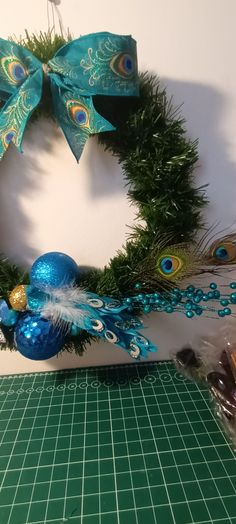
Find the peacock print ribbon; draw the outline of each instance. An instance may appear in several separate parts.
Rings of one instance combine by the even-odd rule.
[[[96,111],[93,102],[93,95],[122,96],[138,96],[138,81],[136,43],[132,37],[112,34],[107,32],[100,32],[87,35],[71,41],[62,47],[47,64],[43,64],[27,49],[11,41],[0,39],[0,99],[4,104],[0,111],[0,159],[2,158],[10,143],[14,143],[18,150],[22,151],[22,139],[27,122],[41,100],[44,76],[49,79],[52,96],[54,113],[73,153],[78,161],[80,157],[87,139],[92,134],[115,130],[114,126]]]

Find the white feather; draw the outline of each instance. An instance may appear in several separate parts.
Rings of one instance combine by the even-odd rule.
[[[88,294],[81,288],[64,287],[59,289],[47,289],[46,294],[47,292],[48,299],[42,308],[41,313],[45,318],[50,318],[54,324],[59,325],[64,322],[73,323],[80,327],[84,326],[84,320],[88,317],[92,317],[89,307],[85,309],[79,305],[88,305]]]

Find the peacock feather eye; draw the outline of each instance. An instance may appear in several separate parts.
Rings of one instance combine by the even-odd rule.
[[[28,72],[24,65],[17,58],[13,56],[9,56],[7,57],[3,57],[1,60],[1,64],[3,71],[11,84],[18,85],[22,83],[26,78],[28,76]]]
[[[74,123],[80,127],[87,128],[89,128],[89,112],[88,108],[77,100],[68,100],[66,103],[67,112],[70,118]]]
[[[217,259],[221,261],[229,261],[229,254],[225,246],[219,246],[215,251],[213,255]]]
[[[221,244],[215,245],[213,247],[211,251],[211,256],[215,262],[224,264],[225,263],[230,263],[235,261],[236,257],[236,246],[234,242],[232,242],[228,241]]]
[[[183,266],[183,261],[178,257],[174,255],[170,255],[166,254],[167,255],[162,256],[158,259],[157,266],[157,271],[165,278],[170,279],[174,278],[181,269]]]
[[[212,243],[206,253],[205,258],[207,264],[211,264],[215,265],[219,264],[223,265],[234,264],[236,263],[236,234],[232,233],[220,238],[219,238]]]
[[[119,53],[113,57],[110,63],[110,66],[112,70],[115,74],[124,78],[129,78],[133,76],[136,71],[136,63],[134,59],[130,54],[126,53]]]

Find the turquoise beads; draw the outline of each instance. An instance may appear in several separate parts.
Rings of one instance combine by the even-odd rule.
[[[231,315],[232,311],[230,307],[231,304],[236,304],[236,292],[224,293],[225,287],[219,289],[217,283],[213,282],[205,289],[197,288],[193,285],[189,285],[184,289],[173,288],[170,292],[160,293],[148,293],[142,292],[142,285],[139,281],[134,287],[140,292],[138,294],[124,299],[124,303],[128,304],[130,309],[137,308],[137,307],[147,314],[153,311],[164,312],[170,314],[174,312],[182,312],[188,318],[192,318],[195,316],[200,316],[205,313],[211,316],[216,315],[220,318]],[[231,282],[228,287],[232,290],[236,289],[236,282]]]

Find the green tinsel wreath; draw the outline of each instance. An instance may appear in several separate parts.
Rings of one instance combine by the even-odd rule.
[[[114,256],[103,270],[94,270],[83,274],[79,282],[88,290],[101,295],[119,297],[132,295],[135,291],[135,283],[142,281],[142,288],[145,292],[168,289],[171,284],[168,280],[161,280],[156,270],[156,264],[160,251],[170,245],[193,241],[196,231],[202,226],[201,211],[206,202],[204,187],[195,187],[193,180],[193,170],[198,158],[196,141],[191,141],[186,137],[184,121],[178,110],[174,110],[156,75],[140,74],[140,97],[131,99],[98,96],[94,97],[94,104],[98,111],[117,127],[115,132],[104,133],[99,136],[99,141],[102,147],[116,157],[122,168],[123,175],[127,184],[128,199],[137,206],[137,221],[130,233],[130,237],[125,246]],[[66,41],[60,36],[41,33],[37,36],[26,33],[26,39],[19,41],[45,64]],[[8,300],[9,293],[17,284],[28,283],[28,275],[3,257],[0,263],[0,297]],[[82,354],[87,343],[91,342],[92,336],[85,332],[68,341],[64,348]],[[35,117],[42,115],[53,118],[50,92],[45,84],[45,92]],[[3,328],[8,347],[12,345],[12,332],[10,328]]]

